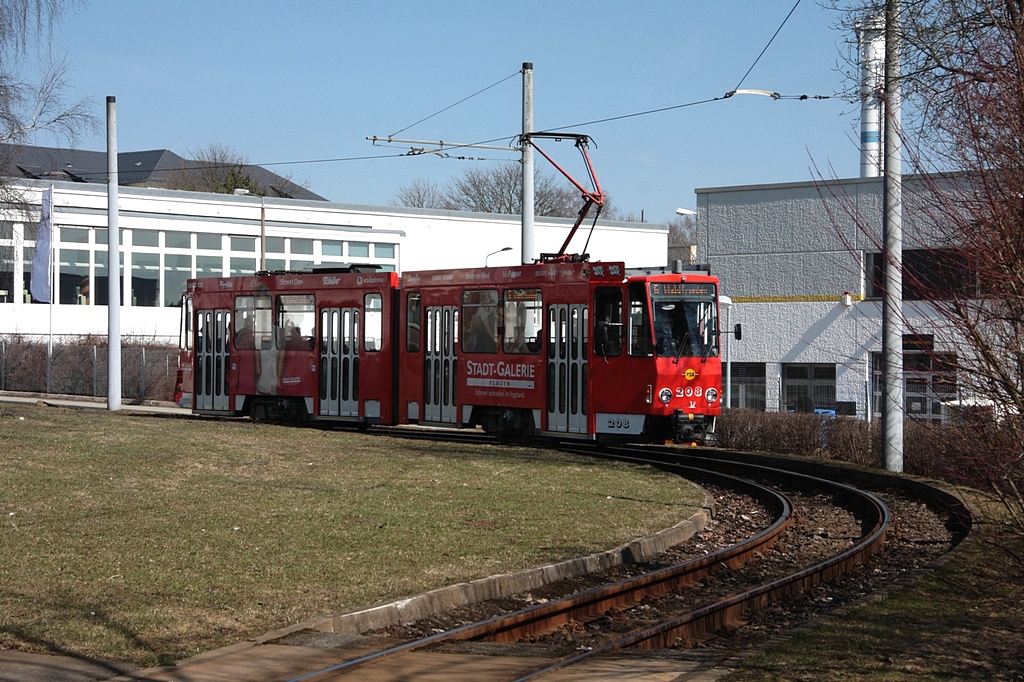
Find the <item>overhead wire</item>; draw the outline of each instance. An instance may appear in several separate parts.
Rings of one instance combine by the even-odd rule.
[[[803,0],[797,0],[766,44],[734,88],[730,91],[720,96],[652,109],[586,121],[562,126],[547,128],[541,132],[554,132],[651,115],[710,103],[727,99],[738,91],[786,25]],[[422,153],[407,153],[397,154],[367,155],[281,162],[260,163],[246,165],[271,166],[281,166],[396,158],[429,155]],[[400,129],[388,137],[392,137],[453,108],[519,75],[522,71],[517,71],[447,106]],[[518,138],[519,134],[491,138],[463,144],[449,144],[451,149],[464,148]],[[773,99],[801,100],[816,100],[831,99],[829,95],[783,95],[773,92]],[[471,157],[452,157],[444,154],[443,158],[453,158],[465,160],[488,160]],[[518,149],[510,144],[510,152]]]
[[[739,90],[743,83],[753,70],[769,48],[800,4],[802,0],[796,0],[796,2],[766,45],[736,86],[732,91]]]

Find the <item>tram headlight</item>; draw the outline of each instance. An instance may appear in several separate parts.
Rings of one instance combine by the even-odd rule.
[[[716,402],[718,398],[718,390],[712,387],[705,390],[705,397],[708,403],[712,404]]]
[[[659,393],[659,400],[664,404],[668,404],[671,400],[673,396],[672,390],[668,388],[662,388]]]

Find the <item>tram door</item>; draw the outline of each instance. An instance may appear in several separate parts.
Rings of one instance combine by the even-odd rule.
[[[425,332],[424,357],[424,421],[457,424],[457,407],[456,398],[458,319],[458,309],[454,306],[427,306],[424,322]]]
[[[586,433],[586,400],[585,396],[588,343],[588,307],[584,304],[558,304],[548,306],[547,395],[547,429],[554,432],[569,433]]]
[[[359,372],[359,340],[360,312],[358,308],[325,308],[320,310],[320,348],[319,415],[326,416],[359,417]]]
[[[227,372],[229,365],[228,333],[229,335],[231,312],[227,309],[206,309],[197,311],[195,332],[194,409],[224,411],[229,411],[229,393],[227,381]]]

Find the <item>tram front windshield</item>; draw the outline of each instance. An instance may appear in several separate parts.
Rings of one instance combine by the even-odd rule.
[[[655,282],[650,284],[656,352],[659,357],[698,357],[705,358],[718,355],[718,334],[717,307],[715,303],[715,285],[711,283],[677,283]]]

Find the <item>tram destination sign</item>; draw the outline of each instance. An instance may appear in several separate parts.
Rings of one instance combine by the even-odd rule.
[[[711,282],[651,282],[650,287],[652,296],[690,296],[711,297],[715,297],[715,284]]]

